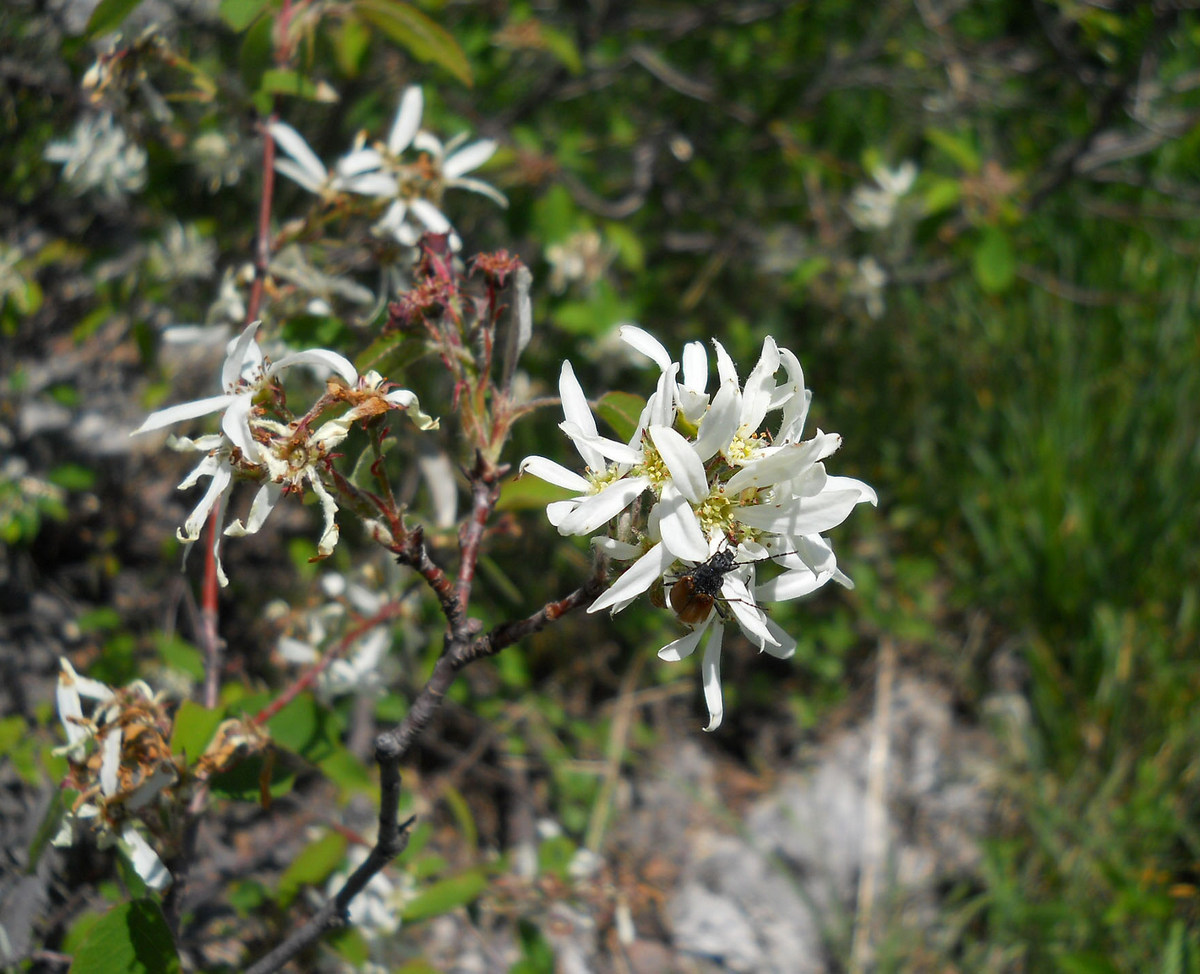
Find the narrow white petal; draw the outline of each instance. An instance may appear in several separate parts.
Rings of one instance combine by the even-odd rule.
[[[308,478],[321,503],[324,517],[324,528],[322,536],[318,543],[318,557],[329,557],[339,540],[340,530],[336,522],[337,505],[335,500],[324,485],[315,470],[310,469]]]
[[[801,476],[824,455],[823,449],[826,443],[815,439],[806,442],[788,444],[761,458],[748,463],[735,473],[724,485],[727,493],[732,496],[748,488],[762,489]]]
[[[769,336],[765,339],[759,360],[748,377],[743,389],[742,425],[749,430],[756,431],[765,417],[770,404],[775,385],[773,376],[780,364],[778,349],[773,339]]]
[[[627,561],[639,557],[642,553],[642,548],[637,545],[607,537],[594,537],[591,542],[593,547],[604,555],[615,560]]]
[[[639,463],[644,459],[641,451],[627,444],[597,435],[589,435],[573,422],[565,421],[558,425],[574,442],[581,455],[585,456],[584,450],[587,449],[617,463],[632,466]],[[605,465],[602,461],[595,470],[599,471],[604,469]]]
[[[553,502],[547,505],[546,512],[549,522],[556,527],[577,509],[580,503],[580,498]]]
[[[232,399],[230,395],[220,395],[177,405],[153,412],[129,435],[136,435],[165,427],[178,422],[211,414],[227,407]]]
[[[119,786],[118,772],[120,764],[123,734],[120,726],[112,726],[107,729],[101,748],[102,759],[99,776],[102,794],[107,797],[115,794]]]
[[[722,385],[731,384],[738,388],[739,383],[735,364],[719,341],[713,338],[712,343],[716,353],[719,381]]]
[[[451,229],[451,223],[438,208],[425,199],[417,198],[410,201],[409,207],[412,212],[427,228],[431,232],[437,234],[449,233]]]
[[[797,645],[795,639],[769,617],[766,617],[765,622],[775,640],[775,645],[769,643],[763,646],[763,650],[774,657],[781,659],[789,659],[794,655]]]
[[[878,506],[878,497],[874,489],[865,483],[854,478],[839,476],[828,476],[826,480],[825,489],[830,490],[852,490],[857,489],[861,495],[860,502],[869,502],[874,506]]]
[[[319,652],[311,645],[293,637],[281,636],[276,645],[276,649],[285,662],[301,665],[306,665],[316,662],[320,657]]]
[[[252,436],[249,426],[249,416],[253,406],[253,398],[248,392],[234,397],[222,418],[221,424],[222,430],[233,445],[241,449],[243,456],[257,464],[260,454],[259,446]]]
[[[777,534],[792,535],[819,534],[842,523],[862,498],[858,490],[827,492],[813,498],[804,498],[799,501],[788,500],[779,504],[766,504],[738,509],[737,519],[746,525]]]
[[[584,535],[593,533],[631,504],[651,484],[648,477],[633,477],[619,480],[603,488],[600,492],[580,500],[576,509],[556,526],[561,535]]]
[[[324,349],[313,349],[288,354],[272,364],[268,372],[268,376],[273,376],[286,369],[299,364],[317,365],[335,372],[350,385],[357,384],[358,372],[350,361],[338,353]]]
[[[189,489],[197,483],[200,478],[205,476],[212,477],[221,467],[226,465],[224,459],[219,455],[209,455],[204,457],[176,488],[180,490]],[[223,441],[223,436],[218,438]]]
[[[669,428],[673,426],[676,414],[678,365],[672,362],[668,369],[660,375],[655,392],[651,396],[643,413],[645,426],[656,425]]]
[[[232,521],[223,531],[227,536],[238,537],[257,533],[265,522],[282,495],[282,486],[275,483],[267,483],[260,488],[255,497],[245,523],[239,520]]]
[[[753,595],[743,581],[735,575],[727,575],[722,582],[721,594],[727,601],[728,608],[748,638],[761,650],[767,642],[774,644],[774,639],[766,625],[766,613],[755,604]]]
[[[395,196],[398,190],[398,186],[394,176],[383,172],[369,172],[351,176],[339,176],[334,183],[334,188],[355,193],[359,195],[383,199],[389,199]]]
[[[304,139],[295,129],[283,122],[273,122],[268,126],[268,130],[280,148],[290,156],[309,177],[320,182],[327,176],[325,167]]]
[[[591,614],[612,607],[613,612],[620,611],[641,594],[649,589],[656,579],[660,578],[673,558],[661,542],[647,551],[644,555],[630,566],[588,609]]]
[[[386,394],[385,398],[390,404],[406,412],[412,422],[423,431],[439,429],[439,420],[428,415],[421,410],[419,400],[416,394],[409,390],[399,389]]]
[[[81,701],[77,686],[78,677],[69,661],[60,657],[60,670],[56,690],[56,700],[58,713],[68,739],[69,746],[73,747],[90,736],[87,728],[81,725],[82,713]]]
[[[705,461],[728,448],[739,427],[741,411],[741,395],[735,384],[723,383],[713,398],[700,423],[693,449],[701,460]]]
[[[414,136],[411,144],[414,149],[428,153],[436,160],[442,159],[446,153],[446,148],[438,137],[425,130],[419,130]]]
[[[685,497],[694,504],[700,504],[708,495],[708,482],[702,461],[687,440],[675,430],[665,426],[650,426],[649,431],[651,438],[667,466],[673,481]]]
[[[323,192],[327,177],[326,173],[313,174],[292,160],[276,158],[274,165],[276,171],[286,176],[308,191],[318,195]]]
[[[591,489],[591,485],[584,477],[549,459],[534,455],[523,459],[519,468],[519,473],[523,474],[527,472],[546,482],[568,489],[585,493]]]
[[[598,435],[596,424],[586,397],[569,361],[564,361],[560,372],[559,389],[564,418],[568,422],[574,423],[586,436],[593,437]],[[597,449],[589,445],[584,441],[575,441],[580,454],[589,468],[596,472],[602,471],[606,465],[604,455]]]
[[[409,147],[420,126],[423,110],[423,94],[420,86],[410,86],[405,90],[387,141],[387,147],[390,154],[395,157]]]
[[[669,662],[677,662],[687,658],[695,651],[713,616],[711,613],[709,619],[702,625],[690,631],[686,634],[663,647],[658,652],[659,659]]]
[[[805,568],[783,573],[755,587],[754,592],[756,601],[765,602],[778,602],[787,601],[805,596],[820,588],[833,577],[832,572],[815,572]]]
[[[502,208],[507,208],[509,204],[508,198],[504,194],[488,183],[478,179],[469,177],[457,177],[450,185],[454,188],[463,189],[487,197]]]
[[[619,333],[621,340],[654,361],[663,372],[667,371],[672,366],[672,359],[663,345],[651,334],[638,326],[630,324],[620,326]]]
[[[707,387],[708,373],[707,356],[702,342],[695,341],[686,344],[682,357],[682,372],[683,384],[689,391],[697,393],[704,393]]]
[[[128,825],[122,835],[121,847],[132,867],[148,888],[158,891],[166,889],[172,881],[170,874],[155,852],[133,825]]]
[[[180,542],[191,543],[198,540],[203,524],[213,508],[217,504],[225,490],[231,485],[232,471],[228,466],[221,466],[213,471],[212,478],[205,494],[184,523],[182,531],[176,533]]]
[[[705,538],[696,514],[687,500],[673,484],[666,484],[657,507],[658,515],[658,528],[664,544],[674,557],[697,563],[707,560],[709,553],[709,544]]]
[[[716,621],[706,643],[701,665],[705,701],[709,714],[709,723],[703,730],[710,732],[716,730],[723,720],[723,705],[720,678],[720,659],[723,637],[723,625]]]
[[[340,158],[335,165],[335,171],[338,177],[348,178],[379,170],[383,165],[383,157],[375,148],[359,148]]]
[[[245,374],[247,365],[255,366],[262,361],[262,353],[256,342],[255,336],[261,322],[255,321],[247,325],[241,334],[227,343],[226,354],[222,368],[221,385],[224,392],[228,394],[234,393]]]
[[[466,146],[444,160],[443,167],[443,176],[449,182],[453,181],[487,162],[494,154],[498,145],[495,140],[485,139]]]

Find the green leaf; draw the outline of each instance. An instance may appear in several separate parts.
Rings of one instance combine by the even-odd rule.
[[[616,250],[621,266],[631,271],[640,271],[644,269],[645,261],[645,248],[641,237],[630,227],[626,224],[613,222],[605,225],[605,239]]]
[[[74,491],[83,491],[90,490],[95,484],[96,474],[93,469],[79,464],[70,463],[59,466],[50,471],[48,478],[50,482],[64,489]]]
[[[148,898],[120,905],[112,909],[96,922],[75,954],[70,969],[71,974],[118,974],[140,972],[148,974],[174,974],[182,969],[171,934],[157,902]]]
[[[302,74],[291,69],[269,68],[263,72],[259,87],[260,91],[271,94],[288,95],[316,102],[329,103],[337,100],[337,94],[324,82],[313,82]]]
[[[488,885],[486,871],[481,867],[476,867],[435,883],[406,905],[402,917],[407,922],[437,916],[474,901]]]
[[[975,278],[981,289],[988,294],[998,294],[1008,289],[1015,279],[1016,267],[1016,256],[1008,235],[997,227],[988,227],[984,231],[974,253],[972,265]]]
[[[263,17],[256,20],[245,34],[238,56],[238,70],[244,85],[251,91],[259,91],[261,80],[265,72],[272,65],[273,47],[272,33],[274,21],[272,17]],[[263,100],[267,102],[265,116],[270,110],[269,97],[263,96]]]
[[[185,753],[192,764],[204,752],[217,728],[226,715],[224,708],[210,710],[193,701],[185,700],[176,711],[170,742],[171,751],[175,754]]]
[[[281,878],[279,884],[279,906],[285,908],[291,903],[302,886],[323,884],[344,860],[348,840],[341,833],[330,831],[303,849],[294,859]]]
[[[924,215],[931,216],[952,208],[956,206],[961,196],[961,184],[956,179],[940,178],[935,180],[929,185],[924,194],[923,201]]]
[[[552,502],[566,499],[574,495],[568,489],[551,484],[531,475],[513,477],[503,482],[500,497],[495,509],[503,511],[531,510],[544,507]]]
[[[198,648],[180,637],[163,633],[156,638],[159,656],[167,667],[184,673],[198,681],[204,680],[205,670],[203,656]]]
[[[440,65],[469,87],[473,86],[472,73],[465,54],[449,33],[411,5],[390,0],[359,0],[353,6],[360,17],[376,26],[420,61]]]
[[[261,780],[265,764],[264,757],[254,756],[241,762],[229,770],[213,776],[209,781],[213,793],[236,801],[257,802],[261,801]],[[290,792],[296,776],[295,769],[285,765],[281,759],[277,757],[273,760],[267,785],[268,794],[273,798],[278,798]]]
[[[925,131],[926,139],[945,154],[964,171],[973,174],[978,173],[981,167],[981,162],[978,152],[969,136],[949,132],[932,128]]]
[[[583,73],[583,62],[577,46],[569,36],[561,31],[542,22],[536,21],[542,47],[564,66],[572,75],[579,75]]]
[[[567,880],[569,867],[577,850],[575,843],[568,837],[564,835],[560,835],[544,840],[538,847],[538,865],[539,873],[552,875],[563,881]]]
[[[249,27],[267,6],[268,0],[220,0],[218,11],[220,18],[233,30],[239,33]]]
[[[1119,970],[1107,956],[1098,952],[1085,951],[1061,955],[1057,960],[1057,969],[1065,974],[1118,974]]]
[[[369,48],[371,33],[358,17],[351,15],[345,17],[339,26],[331,32],[334,54],[339,68],[348,78],[356,78],[361,73],[365,56]]]
[[[85,36],[92,38],[111,32],[119,28],[131,12],[140,4],[142,0],[101,0],[92,12],[85,30]]]
[[[639,418],[647,402],[637,395],[619,391],[605,393],[596,406],[596,412],[614,431],[621,441],[628,442],[636,430]]]

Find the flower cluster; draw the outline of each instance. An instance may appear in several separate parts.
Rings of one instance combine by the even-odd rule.
[[[453,250],[461,249],[461,241],[441,208],[445,191],[452,188],[466,189],[488,197],[504,208],[508,200],[490,184],[467,175],[490,159],[498,146],[494,140],[481,140],[467,144],[465,133],[445,143],[420,127],[424,106],[421,88],[414,86],[405,91],[387,140],[367,147],[363,134],[330,172],[298,132],[284,122],[271,123],[269,133],[288,157],[276,161],[277,170],[327,201],[347,192],[390,201],[375,229],[411,247],[424,232],[449,235]],[[405,158],[411,149],[417,154],[413,160]]]
[[[146,184],[147,152],[131,140],[109,112],[81,117],[76,124],[69,139],[51,142],[44,151],[46,160],[64,165],[62,175],[78,194],[95,189],[111,200],[119,200],[128,194],[140,191]]]
[[[324,515],[324,529],[317,548],[319,558],[331,554],[338,540],[337,503],[324,481],[334,448],[344,440],[355,423],[395,410],[404,411],[422,431],[437,428],[437,421],[422,412],[416,395],[407,389],[393,389],[376,371],[360,376],[350,361],[330,350],[316,349],[292,353],[272,362],[264,356],[255,336],[260,323],[254,321],[229,343],[221,377],[223,394],[161,410],[151,414],[133,434],[140,434],[221,411],[221,433],[174,440],[176,448],[201,452],[204,457],[178,487],[188,489],[204,477],[209,477],[208,489],[176,535],[185,545],[198,541],[202,526],[214,508],[219,512],[236,479],[253,480],[260,486],[245,520],[232,520],[224,529],[224,535],[241,536],[257,533],[284,493],[302,493],[307,486],[318,498]],[[274,380],[290,367],[305,364],[330,371],[324,395],[301,418],[284,414],[279,400],[270,396]],[[219,559],[220,532],[212,539],[219,581],[228,584]],[[340,404],[350,407],[337,417],[315,425],[325,411]],[[263,401],[270,403],[283,420],[271,418]]]
[[[155,695],[142,680],[115,691],[102,683],[78,675],[67,660],[62,659],[56,695],[58,711],[69,743],[57,752],[67,756],[70,766],[68,785],[80,793],[64,816],[53,844],[69,847],[84,830],[94,832],[101,846],[115,845],[150,889],[162,890],[171,882],[170,874],[138,827],[156,809],[171,801],[168,791],[179,781],[180,771],[168,742],[172,724],[160,695]],[[91,715],[84,714],[83,700],[93,702]]]
[[[575,497],[548,505],[547,517],[563,535],[592,535],[616,520],[616,533],[592,542],[612,559],[631,564],[588,611],[621,610],[646,591],[660,604],[669,586],[672,606],[691,630],[659,651],[660,658],[680,661],[704,643],[702,674],[711,731],[721,723],[720,655],[725,624],[730,616],[758,649],[784,659],[793,655],[796,643],[758,604],[807,595],[831,580],[850,586],[824,533],[842,522],[859,502],[878,503],[874,491],[862,481],[828,475],[822,462],[840,446],[840,436],[819,431],[807,440],[801,438],[811,398],[796,356],[767,337],[759,359],[743,385],[726,350],[715,340],[717,387],[709,393],[709,363],[703,344],[688,344],[679,364],[654,337],[638,327],[624,326],[621,339],[659,365],[660,378],[627,444],[599,435],[589,404],[568,362],[563,365],[559,383],[565,421],[559,425],[576,446],[588,469],[582,475],[540,455],[525,458],[520,469],[576,493]],[[757,565],[770,560],[783,570],[773,578],[757,582]],[[773,433],[763,428],[771,413],[780,414]]]
[[[912,161],[906,161],[894,169],[880,165],[871,172],[876,185],[861,185],[853,191],[847,210],[852,221],[861,230],[884,230],[894,222],[901,199],[911,191],[917,177],[917,167]]]

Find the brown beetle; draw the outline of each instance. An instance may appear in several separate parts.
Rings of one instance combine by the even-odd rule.
[[[682,622],[691,625],[702,623],[708,616],[716,600],[720,595],[723,578],[737,567],[735,549],[726,548],[716,552],[706,561],[690,569],[679,576],[670,589],[669,600],[672,608]]]

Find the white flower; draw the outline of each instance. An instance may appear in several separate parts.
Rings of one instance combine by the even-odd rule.
[[[877,186],[862,185],[853,190],[847,209],[851,219],[861,230],[882,230],[893,224],[900,199],[910,191],[916,179],[917,169],[913,162],[906,161],[893,170],[881,165],[873,170],[872,174]]]
[[[146,182],[147,154],[142,147],[130,141],[125,132],[114,120],[109,112],[79,118],[69,139],[52,142],[45,148],[44,157],[49,161],[64,164],[63,176],[79,194],[96,188],[113,201],[142,189]]]
[[[856,275],[850,286],[850,293],[864,301],[867,312],[871,318],[878,319],[883,313],[885,309],[883,290],[888,280],[888,274],[874,257],[868,256],[859,260],[856,269]]]
[[[292,179],[304,188],[325,199],[330,199],[345,191],[361,195],[388,198],[395,195],[397,188],[394,176],[378,170],[377,157],[371,150],[355,149],[338,161],[334,171],[329,172],[304,139],[295,129],[285,123],[276,121],[268,124],[268,131],[278,146],[291,158],[276,158],[275,169]]]
[[[657,363],[662,373],[633,443],[613,445],[595,434],[594,420],[567,364],[559,385],[568,421],[562,425],[590,467],[586,478],[542,457],[526,458],[521,467],[551,482],[587,493],[549,506],[548,517],[564,533],[589,533],[605,524],[644,491],[655,499],[641,520],[625,526],[622,538],[595,539],[593,543],[612,559],[631,563],[588,611],[619,611],[644,592],[669,591],[672,606],[691,631],[660,651],[665,660],[683,659],[704,642],[702,669],[711,731],[721,722],[720,653],[726,621],[732,618],[748,639],[762,651],[787,659],[794,651],[796,642],[760,609],[760,601],[782,601],[804,596],[832,580],[849,586],[823,533],[841,523],[859,502],[877,503],[874,491],[861,481],[827,475],[822,461],[839,448],[840,436],[820,432],[801,440],[811,398],[797,357],[768,338],[743,386],[725,349],[716,341],[717,388],[709,394],[707,358],[698,343],[685,349],[684,382],[677,381],[680,369],[653,335],[626,325],[621,338]],[[594,498],[623,483],[632,496],[618,496],[602,507]],[[756,565],[771,560],[782,571],[759,584]],[[763,428],[768,415],[780,414],[774,434]],[[585,505],[596,507],[595,516],[580,517]]]

